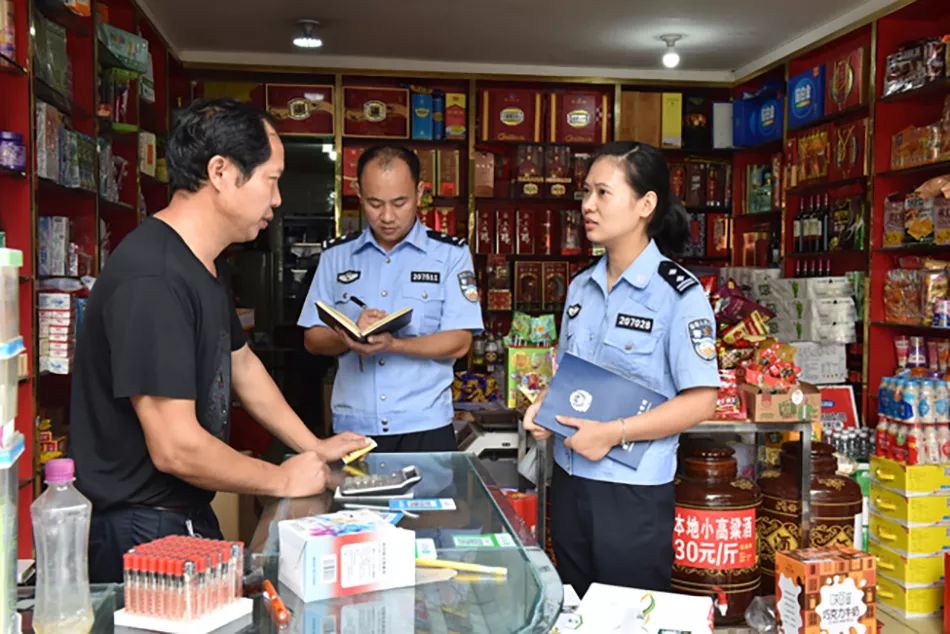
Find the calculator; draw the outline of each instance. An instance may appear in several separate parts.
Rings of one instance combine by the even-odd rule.
[[[377,474],[362,476],[346,476],[340,488],[341,496],[392,495],[398,495],[404,493],[421,480],[421,475],[415,466],[408,466],[398,471],[386,474]]]

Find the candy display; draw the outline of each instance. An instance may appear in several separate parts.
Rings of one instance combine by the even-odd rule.
[[[452,384],[452,392],[453,402],[485,403],[495,401],[500,398],[500,390],[497,380],[493,376],[483,373],[470,371],[457,372]]]

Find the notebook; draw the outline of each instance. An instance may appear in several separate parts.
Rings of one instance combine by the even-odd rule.
[[[331,328],[336,327],[342,328],[352,340],[362,343],[367,343],[368,338],[372,335],[382,333],[394,333],[410,324],[412,315],[412,309],[407,307],[398,310],[377,321],[365,330],[361,330],[351,319],[341,312],[336,310],[322,301],[316,301],[319,318]]]
[[[535,423],[565,438],[574,434],[578,430],[555,421],[557,415],[607,422],[643,413],[665,402],[667,398],[616,373],[569,353],[565,353],[552,380],[542,405],[535,418]],[[607,457],[636,469],[639,465],[645,452],[651,443],[647,441],[638,441],[628,451],[618,445],[611,449]]]

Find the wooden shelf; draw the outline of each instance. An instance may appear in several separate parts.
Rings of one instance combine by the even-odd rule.
[[[576,200],[571,197],[557,198],[541,198],[543,197],[529,198],[499,197],[474,197],[476,206],[480,203],[510,205],[558,205],[569,204],[576,207],[580,201]]]
[[[782,151],[784,143],[784,139],[774,140],[754,146],[742,147],[735,148],[734,152],[756,152],[763,153],[769,151]]]
[[[673,154],[674,156],[687,158],[692,157],[707,159],[731,159],[735,152],[740,151],[735,148],[701,149],[673,148],[665,148],[661,147],[660,150],[665,154]]]
[[[899,255],[900,254],[931,253],[939,252],[946,253],[950,246],[946,245],[928,244],[904,244],[893,246],[877,247],[872,250],[876,253],[882,253]]]
[[[100,206],[104,212],[123,213],[135,213],[135,207],[129,203],[123,202],[114,202],[100,196],[99,199]]]
[[[897,103],[928,98],[934,96],[942,96],[946,94],[950,88],[950,78],[943,78],[943,79],[931,82],[919,88],[908,91],[900,92],[884,97],[878,98],[878,103]]]
[[[867,176],[861,176],[837,181],[810,183],[787,189],[786,192],[789,195],[801,196],[816,192],[845,187],[852,185],[861,184],[867,186]]]
[[[950,159],[937,162],[907,168],[878,172],[876,176],[887,177],[893,177],[938,172],[941,170],[950,170]]]
[[[736,222],[748,222],[752,224],[759,224],[767,222],[779,221],[781,218],[782,210],[776,209],[769,212],[736,214],[737,215],[732,215]]]
[[[84,197],[95,197],[97,194],[93,191],[80,188],[74,188],[68,187],[43,177],[37,177],[38,189],[41,191],[46,191],[52,193],[65,193],[72,194]]]
[[[796,128],[788,128],[788,134],[797,136],[823,125],[861,114],[867,114],[869,107],[867,104],[860,104],[843,110],[829,114]]]
[[[585,257],[589,258],[596,257],[588,254],[565,255],[555,254],[505,254],[483,253],[475,253],[475,257],[486,257],[496,255],[503,255],[509,259],[520,259],[546,261],[555,261],[576,259]]]
[[[732,207],[706,207],[684,207],[688,213],[715,214],[719,214],[732,215]]]
[[[34,87],[37,100],[43,101],[55,107],[66,115],[78,119],[87,119],[92,116],[90,112],[75,102],[71,97],[49,84],[44,80],[38,77],[34,76]]]
[[[896,329],[912,330],[934,335],[939,335],[950,336],[950,328],[942,328],[917,324],[905,324],[880,321],[871,321],[872,326]]]
[[[13,59],[1,53],[0,54],[0,73],[11,74],[23,76],[26,76],[28,73],[27,69],[20,65]]]
[[[6,167],[0,166],[0,177],[6,177],[20,179],[25,179],[27,175],[24,171],[16,170],[11,169]]]
[[[835,257],[855,257],[859,255],[867,255],[867,251],[850,249],[841,249],[839,250],[832,250],[816,252],[792,252],[784,254],[788,257],[799,259]]]

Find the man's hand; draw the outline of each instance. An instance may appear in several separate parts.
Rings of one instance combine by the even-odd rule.
[[[355,352],[363,357],[368,357],[377,355],[391,350],[396,339],[390,333],[383,333],[370,336],[366,344],[357,342],[350,338],[344,331],[337,329],[338,334],[350,350]]]
[[[368,445],[370,441],[367,437],[348,431],[333,436],[327,439],[321,440],[319,445],[316,450],[318,455],[327,462],[334,462],[341,459],[345,455],[362,448]]]
[[[573,450],[588,460],[596,462],[604,458],[607,454],[619,441],[618,432],[614,424],[562,416],[556,416],[558,422],[577,429],[578,431],[564,441],[565,446]]]
[[[361,313],[357,321],[357,326],[360,330],[364,330],[368,328],[373,324],[385,317],[387,314],[385,311],[373,308],[366,308]]]
[[[552,435],[552,432],[535,424],[534,421],[536,415],[540,408],[544,398],[544,394],[542,394],[526,410],[522,423],[524,429],[528,432],[538,441],[544,441]]]
[[[330,471],[326,463],[316,452],[308,451],[291,457],[280,465],[281,474],[285,480],[281,493],[283,497],[306,497],[319,494],[326,490]]]

